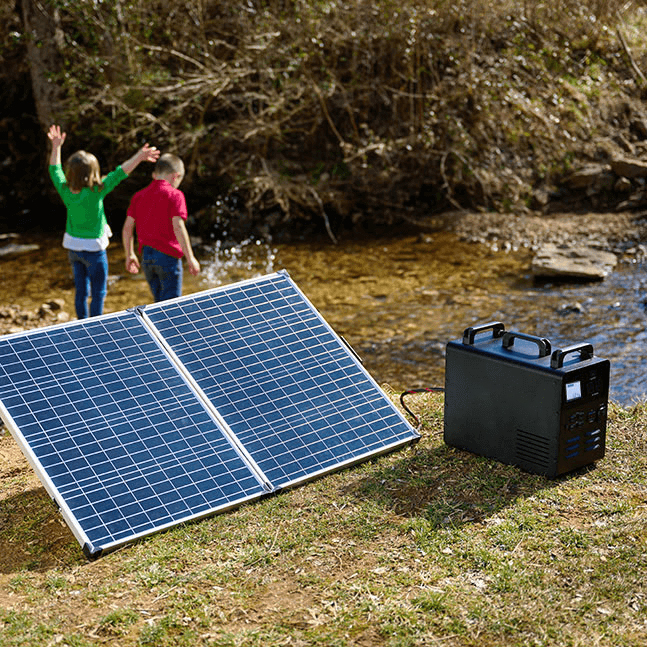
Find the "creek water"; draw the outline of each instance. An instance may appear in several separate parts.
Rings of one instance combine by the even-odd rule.
[[[530,253],[523,250],[509,253],[494,252],[482,246],[460,242],[452,233],[441,232],[422,236],[411,235],[394,238],[346,240],[334,245],[329,241],[275,245],[253,240],[233,245],[218,244],[198,249],[203,272],[196,278],[185,272],[184,294],[286,269],[326,320],[353,347],[377,382],[400,390],[444,385],[444,351],[447,341],[460,338],[466,327],[489,321],[502,321],[507,329],[548,338],[554,348],[582,342],[592,343],[596,355],[611,360],[610,400],[627,407],[647,394],[647,376],[644,369],[647,356],[647,268],[639,264],[623,264],[601,283],[536,284],[528,272]],[[73,315],[73,285],[65,251],[60,247],[60,238],[21,237],[20,244],[39,244],[40,250],[1,258],[0,305],[14,304],[33,311],[52,298],[64,299],[66,311]],[[150,302],[150,293],[142,274],[134,277],[124,272],[123,253],[117,241],[109,247],[110,277],[106,313]]]

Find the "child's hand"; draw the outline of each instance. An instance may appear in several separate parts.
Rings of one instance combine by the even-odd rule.
[[[134,155],[121,165],[123,171],[129,176],[139,164],[144,161],[155,162],[160,157],[160,152],[156,147],[152,147],[146,144],[134,154]]]
[[[66,136],[66,132],[61,132],[60,126],[56,125],[51,125],[47,134],[48,137],[52,143],[53,148],[60,148],[65,140]]]
[[[125,265],[126,263],[126,268],[129,273],[136,274],[139,272],[140,266],[138,259],[135,255],[133,255],[126,258]]]
[[[140,149],[139,153],[140,161],[156,162],[160,156],[161,152],[155,147],[151,147],[147,143]]]
[[[194,256],[187,256],[187,264],[189,271],[191,275],[196,276],[200,271],[200,264]]]

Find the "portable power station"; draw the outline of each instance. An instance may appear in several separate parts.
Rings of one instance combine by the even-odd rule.
[[[552,351],[550,340],[522,333],[506,331],[503,323],[497,321],[466,328],[462,339],[448,342],[446,349],[444,424],[444,439],[446,444],[553,478],[604,458],[605,448],[610,364],[608,360],[596,357],[591,344],[581,343]]]

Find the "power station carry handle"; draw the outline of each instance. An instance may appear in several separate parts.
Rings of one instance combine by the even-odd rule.
[[[551,368],[556,369],[563,367],[565,357],[569,354],[579,351],[581,360],[588,360],[593,358],[594,352],[592,344],[588,343],[583,343],[570,346],[563,349],[556,349],[551,356]]]
[[[502,344],[503,349],[510,349],[514,343],[514,339],[517,338],[532,342],[537,344],[540,358],[550,355],[551,349],[551,342],[547,339],[516,332],[507,332],[503,335]]]
[[[498,338],[502,336],[505,331],[505,325],[501,322],[491,322],[473,327],[470,327],[464,330],[462,343],[468,345],[473,345],[477,334],[492,329],[493,333],[493,338]]]

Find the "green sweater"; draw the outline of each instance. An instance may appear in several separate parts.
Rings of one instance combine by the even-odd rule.
[[[49,165],[49,173],[55,187],[67,209],[66,233],[76,238],[97,239],[101,237],[107,224],[103,202],[104,198],[122,181],[128,177],[120,165],[103,179],[103,189],[85,187],[78,193],[73,193],[69,188],[61,165]]]

